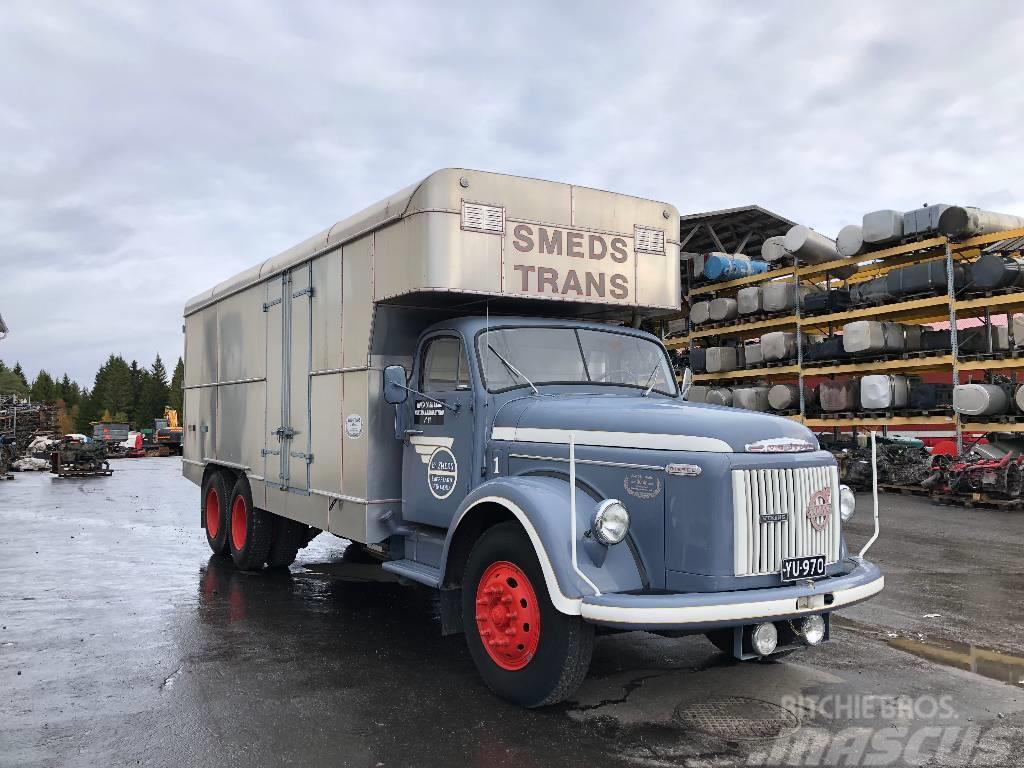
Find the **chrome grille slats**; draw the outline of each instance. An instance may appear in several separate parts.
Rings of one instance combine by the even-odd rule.
[[[734,565],[736,575],[764,575],[780,572],[783,559],[824,554],[828,563],[838,562],[840,547],[839,493],[838,473],[834,465],[790,469],[764,469],[734,470],[732,479],[734,510]],[[823,531],[816,531],[806,514],[812,495],[827,487],[831,512]],[[762,521],[762,516],[783,515],[785,519],[778,521]]]

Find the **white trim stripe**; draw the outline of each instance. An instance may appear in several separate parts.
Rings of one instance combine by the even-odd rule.
[[[715,622],[769,619],[775,616],[830,612],[843,606],[862,601],[880,592],[884,586],[884,575],[875,580],[859,586],[833,592],[834,601],[826,607],[822,601],[816,601],[808,608],[798,609],[798,598],[787,598],[774,600],[715,605],[666,607],[629,607],[589,604],[584,597],[581,613],[582,617],[587,620],[637,625],[669,624],[673,625],[702,624]]]
[[[733,453],[731,446],[723,440],[715,438],[687,435],[600,431],[585,431],[543,428],[493,427],[491,439],[518,442],[561,444],[568,445],[570,432],[574,437],[577,445],[700,452]]]

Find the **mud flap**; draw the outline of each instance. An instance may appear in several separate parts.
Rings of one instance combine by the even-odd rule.
[[[439,595],[439,604],[442,636],[459,634],[464,631],[462,611],[462,588],[440,588]]]

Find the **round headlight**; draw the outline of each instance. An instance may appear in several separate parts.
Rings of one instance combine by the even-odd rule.
[[[775,651],[778,643],[778,634],[776,626],[771,621],[757,625],[751,633],[751,644],[755,652],[760,656],[769,656]]]
[[[824,638],[825,632],[825,623],[823,618],[819,614],[802,619],[799,626],[799,632],[802,634],[808,645],[815,646],[821,643]]]
[[[853,515],[856,508],[856,498],[854,492],[846,485],[840,485],[839,489],[840,503],[840,514],[842,521],[847,522]]]
[[[597,507],[592,520],[591,532],[598,541],[606,545],[613,545],[623,541],[628,531],[630,521],[628,512],[622,502],[614,499],[603,500]]]

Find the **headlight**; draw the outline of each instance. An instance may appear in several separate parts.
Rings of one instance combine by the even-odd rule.
[[[600,543],[607,545],[613,545],[622,541],[627,534],[630,520],[628,512],[622,503],[615,499],[608,499],[601,502],[596,509],[592,520],[591,533]]]
[[[840,485],[839,489],[840,503],[840,515],[843,522],[848,521],[854,514],[856,507],[856,498],[854,492],[846,485]]]

